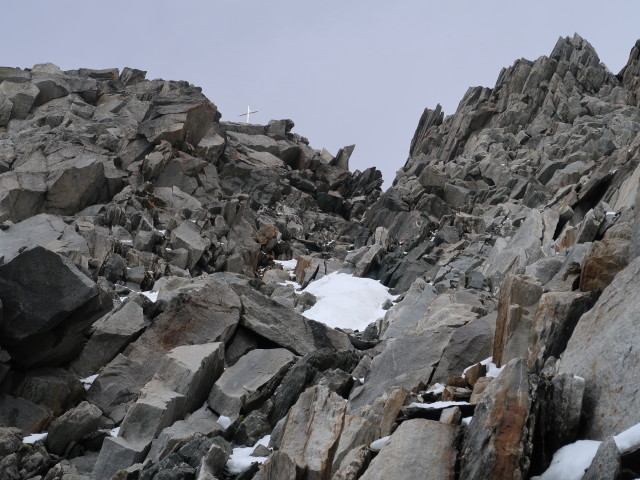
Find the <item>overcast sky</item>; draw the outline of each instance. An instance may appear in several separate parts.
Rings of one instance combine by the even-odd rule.
[[[640,37],[640,1],[544,0],[522,2],[515,0],[464,1],[292,0],[198,0],[111,0],[100,2],[84,0],[34,0],[6,2],[2,14],[0,65],[30,67],[37,63],[52,62],[64,69],[123,67],[128,66],[149,71],[146,77],[188,81],[199,86],[222,113],[224,121],[238,121],[248,105],[260,112],[250,117],[253,123],[266,123],[271,119],[292,118],[296,125],[294,131],[307,137],[314,148],[325,148],[335,154],[342,145],[357,144],[351,162],[351,170],[375,166],[382,170],[387,188],[407,158],[409,143],[423,109],[440,103],[447,114],[453,113],[468,86],[493,86],[501,68],[512,64],[518,58],[534,59],[550,53],[559,36],[570,36],[576,31],[589,40],[610,70],[616,73],[624,66],[634,42]]]

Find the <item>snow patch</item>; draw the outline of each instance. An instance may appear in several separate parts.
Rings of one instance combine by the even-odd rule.
[[[618,448],[622,454],[635,450],[640,446],[640,423],[635,425],[615,436],[614,435],[614,440]]]
[[[268,447],[271,435],[267,435],[261,439],[252,447],[240,447],[234,448],[232,453],[227,463],[227,468],[231,474],[237,474],[242,472],[248,468],[253,462],[263,463],[268,457],[256,457],[251,455],[257,445],[262,445]]]
[[[590,465],[594,457],[601,442],[592,440],[580,440],[576,442],[565,446],[554,453],[553,458],[549,467],[543,474],[532,478],[532,480],[581,480],[585,471]]]
[[[473,417],[474,416],[469,416],[467,417],[463,417],[461,421],[463,425],[468,426],[470,423]]]
[[[37,433],[27,436],[22,439],[22,443],[27,444],[32,444],[40,440],[44,440],[47,436],[48,434],[49,433],[46,432],[42,433]]]
[[[89,390],[92,384],[98,376],[98,374],[94,374],[96,375],[92,375],[85,378],[81,378],[80,381],[83,385],[85,390]]]
[[[290,272],[294,270],[297,264],[297,260],[274,260],[274,264],[275,263],[279,265],[283,268],[283,270]]]
[[[355,277],[344,273],[334,272],[307,285],[306,291],[316,296],[317,303],[303,314],[306,318],[318,321],[334,328],[344,328],[362,331],[371,323],[384,316],[386,312],[382,307],[386,300],[394,301],[397,297],[389,294],[388,289],[379,282],[371,279]]]
[[[159,291],[143,291],[145,292],[140,292],[140,293],[148,298],[153,302],[154,302],[157,300]]]
[[[437,383],[433,385],[426,391],[426,393],[430,393],[436,395],[443,393],[445,389],[445,385],[440,383]]]
[[[370,444],[370,449],[375,450],[381,450],[386,444],[389,440],[391,436],[386,436],[376,440]]]
[[[492,361],[492,356],[479,362],[487,367],[487,371],[486,376],[489,377],[497,377],[501,373],[505,366],[497,367]],[[463,375],[464,377],[464,373],[474,365],[471,365],[464,370]]]
[[[113,437],[117,437],[119,433],[120,429],[120,427],[116,427],[112,429],[111,429],[108,431],[109,435]]]
[[[233,422],[229,417],[221,415],[216,422],[226,430]]]

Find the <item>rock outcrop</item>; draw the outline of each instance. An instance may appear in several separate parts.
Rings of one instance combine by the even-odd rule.
[[[353,144],[335,153],[312,148],[290,120],[274,120],[265,125],[224,122],[215,105],[190,83],[145,79],[145,72],[131,68],[63,71],[49,63],[26,69],[0,68],[0,479],[254,479],[331,480],[394,478],[527,479],[544,473],[558,449],[590,444],[595,455],[583,478],[637,478],[638,429],[636,294],[640,265],[640,46],[634,45],[626,67],[616,76],[603,65],[589,43],[578,35],[559,39],[551,54],[532,61],[521,59],[501,71],[493,88],[470,87],[453,114],[446,116],[440,106],[423,111],[410,146],[409,157],[386,192],[378,170],[348,171]],[[303,289],[339,273],[381,281],[392,292],[365,328],[334,328],[314,319],[314,307],[330,308],[322,294]],[[334,326],[347,319],[333,313]]]

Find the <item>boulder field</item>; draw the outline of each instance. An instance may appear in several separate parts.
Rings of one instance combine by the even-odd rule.
[[[627,65],[616,76],[601,63],[593,47],[577,34],[559,40],[551,53],[532,61],[521,59],[500,72],[494,88],[470,87],[454,113],[446,117],[440,106],[424,110],[411,142],[408,159],[385,192],[379,170],[349,171],[353,144],[333,154],[312,147],[289,120],[271,120],[267,125],[227,122],[199,88],[183,81],[147,80],[145,72],[131,68],[63,71],[51,63],[27,69],[0,67],[0,480],[324,480],[389,479],[418,480],[630,479],[640,477],[640,330],[635,323],[640,303],[640,41],[632,48]],[[346,275],[380,282],[387,290],[366,329],[350,330],[349,309],[341,308],[329,326],[313,318],[331,316],[331,302],[320,287]]]

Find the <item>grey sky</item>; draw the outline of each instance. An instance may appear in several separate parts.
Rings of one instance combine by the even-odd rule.
[[[260,111],[251,120],[262,124],[271,119],[292,118],[296,124],[294,131],[308,137],[312,146],[335,152],[340,146],[356,143],[351,170],[376,166],[382,170],[386,188],[406,159],[410,140],[423,109],[441,103],[446,114],[453,113],[468,86],[493,86],[501,68],[521,57],[533,59],[550,53],[558,37],[579,33],[594,45],[601,59],[615,74],[622,68],[639,33],[640,1],[619,1],[565,0],[526,2],[507,0],[477,2],[459,1],[297,0],[239,0],[219,1],[111,0],[104,2],[72,0],[9,1],[3,8],[0,65],[30,67],[36,63],[52,62],[64,69],[122,67],[128,66],[149,71],[146,77],[185,80],[200,86],[222,112],[223,120],[238,121],[248,105]]]

